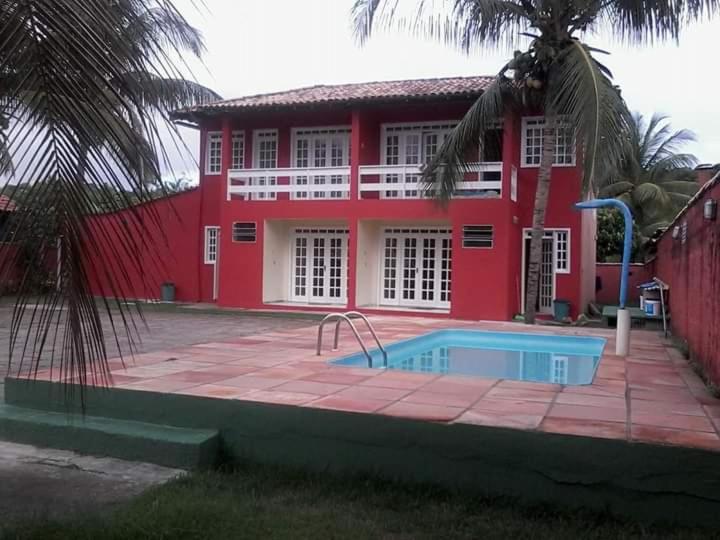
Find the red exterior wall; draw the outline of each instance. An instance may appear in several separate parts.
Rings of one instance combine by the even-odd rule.
[[[202,266],[202,232],[199,212],[202,190],[196,189],[117,213],[94,216],[91,220],[90,227],[96,240],[94,255],[88,259],[88,270],[93,293],[100,296],[134,299],[155,299],[159,297],[161,284],[166,281],[175,283],[177,301],[211,301],[212,287],[212,273],[208,274]],[[138,240],[133,244],[123,244],[120,233],[125,228]],[[109,268],[116,270],[112,275],[106,273]]]
[[[382,200],[357,197],[357,165],[379,164],[381,152],[380,132],[382,123],[454,120],[461,118],[471,102],[436,105],[424,104],[321,112],[266,113],[227,119],[231,130],[245,130],[245,167],[252,164],[252,129],[278,128],[278,167],[291,167],[290,128],[335,125],[351,125],[351,198],[343,201],[307,201],[289,200],[288,194],[279,194],[274,202],[233,200],[221,204],[220,223],[222,231],[230,231],[234,221],[254,221],[259,225],[256,244],[235,244],[228,233],[221,236],[220,292],[219,305],[264,308],[262,297],[263,223],[270,220],[291,220],[340,221],[350,229],[349,262],[348,309],[355,308],[355,261],[358,222],[366,219],[404,222],[437,220],[451,225],[453,230],[453,267],[451,316],[459,318],[490,319],[508,319],[520,311],[522,242],[522,229],[531,226],[537,168],[520,168],[520,118],[509,116],[505,122],[503,153],[503,198],[456,200],[444,208],[429,200]],[[548,228],[571,228],[571,273],[556,276],[556,295],[572,301],[572,315],[576,316],[586,306],[581,306],[580,257],[581,250],[580,215],[572,206],[580,198],[579,169],[575,166],[554,168],[546,224]],[[462,249],[462,226],[468,224],[493,224],[495,243],[492,249]],[[510,201],[510,180],[512,166],[518,167],[519,201]],[[218,130],[224,124],[216,122],[201,127],[203,141],[207,131]],[[288,183],[289,179],[278,179],[279,184]],[[213,174],[211,182],[215,182],[219,176]]]
[[[596,269],[597,275],[601,283],[601,287],[596,293],[596,301],[601,304],[618,305],[619,298],[621,267],[621,263],[597,263]],[[631,304],[639,304],[640,293],[637,287],[641,284],[653,280],[652,267],[643,264],[637,263],[631,264],[628,285],[628,302]]]
[[[720,217],[712,221],[703,219],[703,205],[707,199],[720,200],[720,177],[716,177],[714,184],[701,194],[687,210],[676,219],[675,224],[681,227],[687,222],[686,242],[682,242],[681,233],[676,240],[672,238],[672,225],[658,241],[657,254],[653,264],[655,275],[670,286],[669,301],[673,334],[687,340],[692,355],[702,363],[708,375],[715,384],[720,384],[720,310]]]

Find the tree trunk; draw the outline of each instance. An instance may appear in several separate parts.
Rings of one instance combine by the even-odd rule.
[[[545,119],[545,124],[543,130],[543,145],[534,204],[532,230],[531,234],[529,259],[527,267],[527,281],[524,320],[526,324],[534,324],[537,308],[539,282],[546,210],[549,193],[552,167],[554,159],[555,143],[556,139],[555,128],[557,120],[555,115],[547,115]]]

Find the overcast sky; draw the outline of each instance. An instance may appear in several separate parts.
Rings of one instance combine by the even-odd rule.
[[[207,49],[203,66],[191,63],[195,78],[226,98],[288,89],[302,86],[378,80],[489,74],[495,73],[512,51],[490,51],[468,56],[442,44],[398,34],[377,36],[361,49],[353,40],[350,25],[350,10],[353,0],[204,0],[206,7],[198,11],[197,0],[177,0],[177,5],[189,20],[204,33]],[[716,45],[720,30],[720,20],[693,25],[681,37],[679,46],[673,43],[631,47],[621,45],[603,34],[587,37],[590,44],[613,53],[603,62],[611,68],[631,109],[648,115],[658,111],[670,115],[674,128],[688,128],[696,133],[698,142],[688,147],[703,162],[720,162],[720,108],[717,96],[720,83],[716,57]],[[197,168],[191,157],[173,157],[173,171],[197,178]],[[182,129],[183,138],[195,159],[198,151],[197,132]]]

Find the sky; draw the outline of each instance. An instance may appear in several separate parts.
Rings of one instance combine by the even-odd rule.
[[[445,44],[396,32],[376,35],[362,48],[353,39],[350,22],[350,8],[355,0],[203,0],[204,6],[199,8],[197,0],[176,0],[176,5],[191,23],[203,32],[207,49],[201,64],[190,57],[187,62],[193,78],[227,98],[320,84],[335,84],[366,81],[494,74],[512,54],[510,50],[479,51],[468,56]],[[612,71],[630,108],[649,116],[655,112],[670,115],[674,129],[685,128],[694,131],[698,140],[686,148],[704,162],[720,163],[720,106],[716,95],[720,77],[715,58],[715,44],[720,31],[720,18],[692,25],[680,36],[680,42],[638,46],[622,45],[606,32],[585,37],[589,44],[612,53],[602,60]],[[199,145],[197,131],[182,128],[181,134],[188,151],[171,153],[172,173],[196,179],[198,175],[196,162]]]

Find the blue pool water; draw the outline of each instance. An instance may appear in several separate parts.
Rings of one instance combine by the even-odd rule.
[[[371,350],[372,368],[399,369],[409,371],[473,376],[490,378],[578,385],[591,384],[606,342],[603,338],[463,330],[441,330],[385,346],[389,357],[385,367],[382,352],[377,349]],[[368,367],[368,358],[362,352],[335,360],[334,364],[349,366]]]

